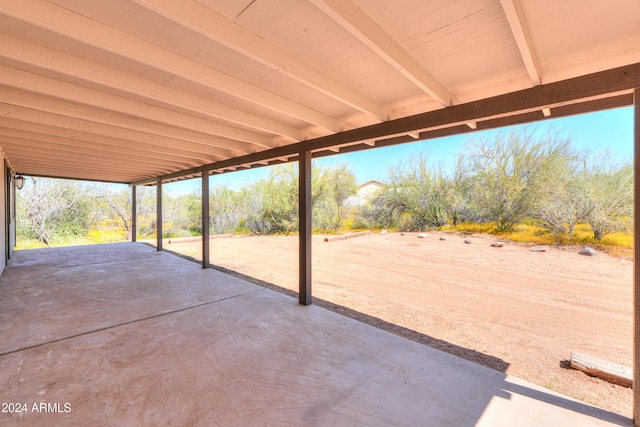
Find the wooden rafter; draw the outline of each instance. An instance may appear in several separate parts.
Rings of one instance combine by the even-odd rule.
[[[143,123],[139,120],[122,116],[118,117],[75,105],[63,103],[59,101],[55,102],[26,94],[13,94],[9,98],[9,90],[4,90],[3,99],[9,102],[0,103],[0,115],[19,120],[28,121],[115,137],[124,137],[134,135],[134,139],[139,139],[146,142],[166,140],[173,142],[176,148],[191,149],[195,152],[202,152],[206,154],[220,154],[232,156],[253,151],[253,147],[247,143],[240,143],[236,141],[224,141],[220,138],[215,139],[193,131],[176,129],[160,123]]]
[[[0,33],[0,59],[38,70],[42,74],[55,75],[73,81],[80,86],[97,85],[105,90],[116,91],[126,96],[132,96],[148,100],[159,105],[168,105],[174,108],[191,112],[206,117],[223,120],[280,136],[290,140],[304,140],[304,134],[297,129],[273,120],[239,110],[152,82],[148,80],[125,73],[57,51],[32,44]]]
[[[0,85],[13,88],[20,91],[36,93],[43,96],[74,103],[102,110],[125,114],[129,116],[171,125],[204,133],[210,135],[257,145],[263,148],[272,148],[277,145],[273,139],[263,135],[181,113],[113,95],[30,73],[13,69],[0,65]],[[56,106],[53,111],[61,111]],[[123,121],[119,120],[120,124],[124,125]]]
[[[340,121],[262,88],[192,60],[166,49],[132,36],[48,2],[39,3],[36,9],[27,2],[16,2],[9,0],[0,0],[0,13],[43,29],[107,52],[117,52],[120,56],[186,79],[259,105],[332,131],[341,131],[345,126]]]
[[[151,159],[162,159],[200,163],[205,162],[212,162],[220,159],[219,156],[203,153],[199,154],[195,151],[174,146],[169,146],[170,140],[174,144],[180,142],[170,139],[157,141],[147,134],[138,134],[149,138],[145,140],[134,133],[124,133],[117,137],[77,130],[67,127],[60,127],[24,120],[17,120],[0,116],[0,135],[12,138],[18,138],[76,146],[90,146],[98,149],[111,151],[122,154],[139,154]],[[56,118],[53,114],[49,118]]]
[[[310,0],[321,10],[391,65],[422,90],[443,106],[450,106],[453,101],[453,96],[432,74],[423,67],[408,53],[383,29],[350,0]]]
[[[538,67],[538,63],[534,48],[532,43],[526,21],[517,0],[500,0],[501,4],[511,28],[513,35],[530,78],[534,86],[541,84],[541,76]]]
[[[213,163],[209,166],[212,170],[223,169],[239,165],[256,163],[260,161],[294,155],[298,152],[321,150],[340,145],[404,134],[406,138],[399,138],[397,143],[407,142],[408,133],[420,129],[436,129],[445,131],[433,135],[440,136],[471,131],[468,122],[476,122],[479,129],[481,123],[496,120],[494,126],[505,126],[499,119],[520,115],[527,116],[521,123],[542,119],[541,109],[582,102],[595,104],[589,109],[580,112],[595,111],[598,99],[622,93],[630,93],[636,86],[640,87],[640,62],[630,65],[545,85],[541,85],[520,91],[416,115],[339,133],[248,155]],[[194,172],[189,170],[177,173],[173,173],[162,179]],[[131,185],[141,185],[148,184],[150,180],[144,180]],[[446,132],[448,128],[457,127],[455,132]],[[607,108],[606,101],[601,108]],[[526,113],[535,113],[529,117]],[[482,129],[489,128],[482,125]]]
[[[328,76],[316,68],[297,57],[199,3],[195,1],[176,2],[172,0],[134,0],[135,2],[204,36],[286,75],[335,99],[358,110],[370,115],[381,121],[386,120],[386,114],[380,105],[355,90]]]
[[[38,134],[24,135],[24,138],[14,136],[7,138],[3,132],[0,136],[0,143],[7,154],[12,150],[18,151],[25,155],[30,156],[37,152],[45,153],[49,156],[62,156],[66,159],[76,159],[81,162],[85,159],[95,159],[99,162],[103,160],[110,160],[114,163],[120,162],[152,168],[156,166],[187,168],[200,166],[201,162],[189,162],[166,158],[152,157],[143,155],[139,150],[135,151],[130,149],[110,150],[100,146],[88,147],[80,141],[78,145],[72,145],[64,139],[57,139],[42,135],[43,142],[38,140]]]

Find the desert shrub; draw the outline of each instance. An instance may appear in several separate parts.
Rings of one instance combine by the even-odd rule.
[[[583,215],[583,208],[581,200],[581,187],[577,178],[579,166],[584,160],[585,153],[574,152],[567,148],[563,154],[551,159],[551,166],[542,171],[544,175],[540,185],[542,191],[538,203],[535,216],[541,226],[556,236],[558,241],[566,240],[567,236],[574,232],[577,225],[581,220]]]
[[[213,234],[220,234],[235,233],[241,224],[246,207],[241,197],[241,193],[232,190],[223,186],[215,186],[210,193],[210,229]]]
[[[465,155],[465,168],[468,172],[470,185],[466,193],[473,208],[484,222],[495,222],[499,231],[509,231],[524,218],[532,215],[543,196],[550,176],[549,171],[570,154],[570,141],[551,137],[536,140],[532,130],[515,130],[508,133],[498,133],[492,140],[485,137],[474,140],[467,148]]]
[[[388,204],[385,190],[379,190],[377,194],[368,202],[360,206],[355,209],[354,218],[351,228],[362,229],[399,229],[400,219],[402,212],[400,209],[388,209]]]
[[[179,194],[169,191],[170,184],[163,186],[162,218],[163,222],[163,238],[182,237],[189,237],[195,235],[201,235],[201,221],[202,217],[201,204],[201,195],[194,192],[187,194]]]
[[[620,164],[612,161],[605,155],[588,165],[579,177],[582,214],[584,221],[590,225],[595,239],[599,241],[607,234],[614,232],[631,230],[633,215],[633,167],[629,164]]]
[[[338,163],[325,167],[314,167],[312,170],[312,195],[313,227],[322,232],[329,233],[335,233],[341,228],[349,216],[350,208],[348,201],[350,197],[356,194],[358,189],[355,175],[345,163]]]
[[[137,194],[136,210],[137,214],[137,236],[141,238],[151,238],[155,236],[157,230],[156,219],[156,187],[137,187]]]
[[[403,162],[390,169],[387,187],[380,196],[381,203],[374,207],[380,212],[375,212],[375,217],[385,220],[401,229],[409,231],[418,231],[450,224],[456,224],[474,219],[475,216],[471,210],[465,192],[465,187],[468,183],[459,163],[453,173],[447,173],[442,165],[434,165],[429,162],[428,154],[423,152],[410,158],[408,162]]]
[[[257,234],[287,234],[298,230],[298,184],[297,169],[293,163],[272,168],[269,177],[253,184],[241,194],[245,202],[245,216],[242,222],[242,226],[251,232]]]

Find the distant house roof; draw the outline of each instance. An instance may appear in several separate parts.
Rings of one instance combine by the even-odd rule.
[[[359,189],[361,189],[367,187],[371,185],[376,185],[374,186],[382,187],[386,185],[386,184],[376,180],[370,180],[368,181],[363,183],[359,185]]]
[[[347,203],[352,206],[358,206],[363,205],[370,201],[374,196],[378,190],[386,186],[384,183],[376,180],[370,180],[359,185],[357,194],[349,198]]]

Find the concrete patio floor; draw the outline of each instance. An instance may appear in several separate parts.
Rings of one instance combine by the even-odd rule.
[[[572,399],[499,372],[441,352],[315,306],[301,307],[295,299],[211,269],[203,270],[197,264],[141,244],[125,243],[16,252],[0,280],[0,400],[4,410],[27,409],[22,412],[0,412],[0,425],[131,426],[177,425],[228,426],[566,426],[631,425],[631,420]]]

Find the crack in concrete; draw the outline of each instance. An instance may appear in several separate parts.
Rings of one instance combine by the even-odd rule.
[[[40,347],[78,337],[108,330],[123,326],[157,318],[212,304],[219,302],[256,293],[265,291],[267,289],[258,289],[252,291],[234,295],[193,305],[159,313],[142,318],[130,320],[128,321],[91,330],[59,338],[53,340],[16,349],[7,351],[0,353],[0,357]]]

